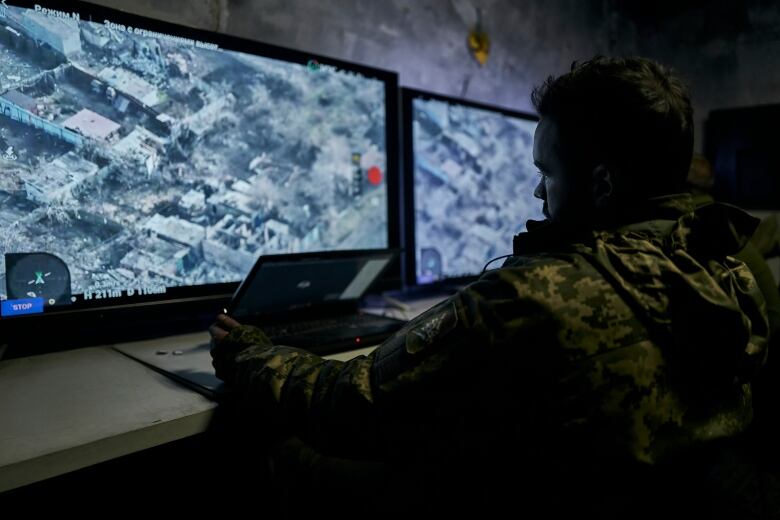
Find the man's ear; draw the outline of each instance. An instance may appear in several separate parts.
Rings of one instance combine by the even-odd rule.
[[[603,209],[609,205],[614,195],[614,177],[612,172],[606,165],[600,164],[592,170],[592,185],[594,206],[598,209]]]

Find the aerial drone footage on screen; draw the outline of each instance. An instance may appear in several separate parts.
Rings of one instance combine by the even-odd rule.
[[[415,270],[417,284],[426,284],[446,279],[477,276],[491,258],[512,253],[512,236],[524,230],[527,219],[543,219],[541,202],[532,194],[538,181],[537,170],[533,163],[533,139],[537,121],[535,116],[509,112],[409,90],[413,155]]]
[[[0,299],[44,298],[44,304],[61,305],[71,301],[165,292],[168,288],[240,281],[260,254],[388,247],[386,84],[381,80],[313,60],[301,63],[218,47],[213,43],[147,30],[111,20],[94,19],[86,13],[58,11],[37,5],[19,8],[7,1],[0,9],[0,222]]]

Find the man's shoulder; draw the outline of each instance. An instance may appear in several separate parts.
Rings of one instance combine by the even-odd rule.
[[[511,268],[524,270],[526,272],[533,272],[534,270],[543,269],[550,266],[559,266],[572,265],[576,263],[581,253],[573,248],[569,251],[563,251],[537,252],[529,254],[515,255],[508,258],[502,266],[502,268]]]
[[[537,283],[541,280],[546,280],[560,282],[570,282],[583,277],[592,276],[596,273],[586,259],[587,251],[573,251],[566,252],[537,253],[510,257],[501,268],[492,272],[496,278],[513,283]]]
[[[552,253],[542,253],[512,257],[502,268],[489,272],[480,280],[499,287],[511,287],[517,297],[538,301],[548,308],[561,310],[577,302],[583,303],[587,297],[589,303],[595,303],[606,298],[608,293],[614,293],[613,289],[589,258],[589,251],[583,250],[582,252]]]
[[[543,309],[555,321],[558,336],[562,347],[574,357],[587,356],[637,342],[646,336],[645,328],[638,319],[634,310],[625,300],[623,295],[605,274],[596,251],[584,245],[578,252],[536,254],[514,258],[501,269],[493,272],[492,276],[502,288],[511,285],[515,295],[533,308]]]

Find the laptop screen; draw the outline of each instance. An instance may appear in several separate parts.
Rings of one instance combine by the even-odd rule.
[[[393,253],[382,254],[337,258],[320,257],[295,259],[291,258],[277,260],[272,257],[261,258],[233,299],[231,314],[237,318],[252,315],[282,312],[291,310],[319,306],[327,303],[356,301],[363,295],[393,259]]]

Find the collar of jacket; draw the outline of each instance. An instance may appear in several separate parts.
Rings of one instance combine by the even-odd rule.
[[[624,212],[609,225],[587,228],[567,226],[550,220],[539,221],[529,220],[527,224],[527,232],[516,235],[513,240],[513,252],[515,256],[569,249],[572,244],[591,243],[598,237],[607,238],[611,235],[631,233],[643,236],[650,240],[659,241],[674,248],[683,248],[704,256],[713,257],[735,254],[745,246],[761,221],[733,205],[714,202],[698,204],[690,194],[684,193],[648,199]]]

